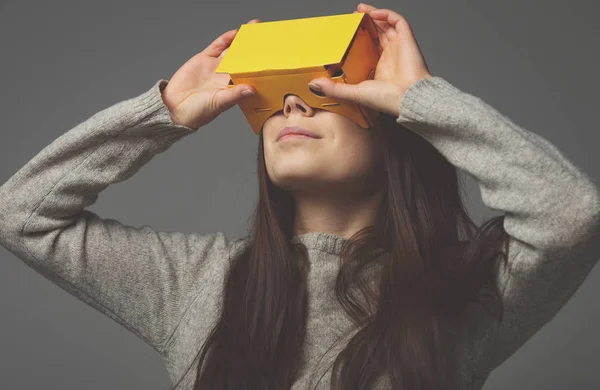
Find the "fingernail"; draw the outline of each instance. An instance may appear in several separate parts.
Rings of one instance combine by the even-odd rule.
[[[319,92],[322,92],[322,88],[317,84],[311,82],[308,84],[310,88]]]
[[[249,89],[242,91],[241,95],[244,96],[250,96],[254,95],[254,92],[251,90],[247,90]]]

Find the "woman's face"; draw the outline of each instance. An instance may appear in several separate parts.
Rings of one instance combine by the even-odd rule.
[[[344,116],[324,110],[313,108],[296,95],[287,95],[282,111],[273,115],[265,122],[262,131],[266,168],[271,181],[279,187],[293,194],[334,193],[342,193],[349,195],[358,191],[362,192],[372,186],[374,174],[383,170],[383,155],[376,128],[364,129]],[[277,139],[280,131],[285,127],[294,125],[307,129],[317,134],[321,138],[289,138]]]

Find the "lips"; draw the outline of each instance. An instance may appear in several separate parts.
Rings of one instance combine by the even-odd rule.
[[[288,126],[284,128],[279,132],[277,139],[278,140],[285,135],[292,134],[302,135],[307,136],[313,138],[322,138],[315,133],[304,128],[297,126]]]

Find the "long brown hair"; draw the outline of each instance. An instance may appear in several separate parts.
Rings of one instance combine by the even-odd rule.
[[[494,281],[499,259],[507,260],[508,242],[501,215],[490,219],[478,228],[465,210],[461,194],[464,184],[455,167],[425,139],[396,123],[395,118],[382,113],[377,123],[383,142],[384,166],[388,169],[385,196],[374,224],[358,231],[344,244],[340,254],[341,264],[335,286],[336,300],[356,325],[357,332],[336,359],[331,380],[331,389],[368,389],[386,369],[394,389],[457,389],[454,337],[444,334],[445,330],[457,326],[467,304],[474,301],[478,292],[487,291],[502,312],[501,297]],[[302,243],[292,243],[294,220],[294,202],[291,196],[274,185],[267,175],[261,131],[257,157],[259,194],[247,245],[233,260],[226,278],[222,315],[201,349],[195,390],[290,389],[300,373],[307,318],[307,275],[310,265],[306,248]],[[378,280],[378,294],[374,294],[360,273],[377,263],[384,269]],[[352,290],[363,291],[365,303],[357,301]],[[383,250],[384,256],[369,256],[378,248]],[[440,357],[450,364],[440,365]],[[499,251],[503,243],[506,253]]]

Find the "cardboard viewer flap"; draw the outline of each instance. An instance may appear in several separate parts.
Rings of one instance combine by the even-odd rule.
[[[325,65],[340,63],[364,16],[362,13],[303,18],[281,21],[264,22],[242,25],[216,71],[218,73],[241,74],[249,74],[272,70],[288,70],[321,67]]]

